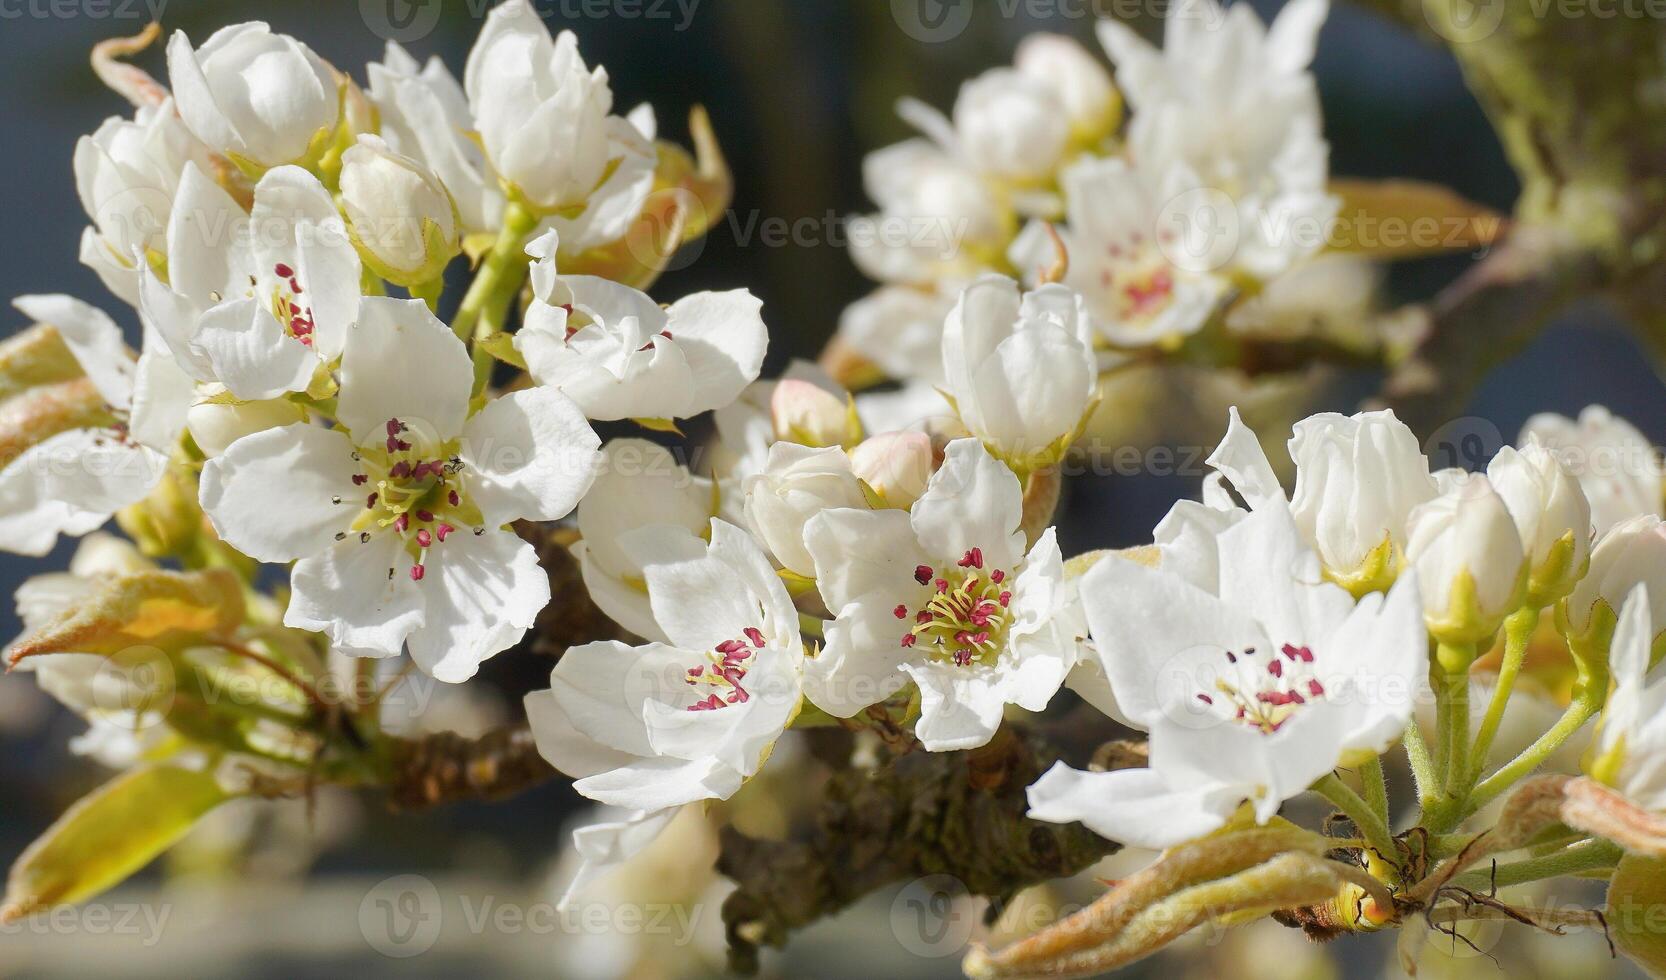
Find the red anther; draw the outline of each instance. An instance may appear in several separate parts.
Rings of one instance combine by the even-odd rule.
[[[448,494],[448,502],[451,506],[455,507],[460,505],[460,497],[458,491],[452,489]]]
[[[688,676],[693,677],[699,677],[704,671],[704,665],[696,665],[696,666],[688,669],[687,672]]]
[[[1203,693],[1196,694],[1196,698],[1207,705],[1213,705],[1214,702],[1212,697]]]
[[[398,441],[394,436],[389,436],[385,441],[386,452],[393,453],[398,451]],[[401,467],[407,464],[401,463]]]
[[[1229,663],[1236,664],[1237,662],[1237,656],[1230,651],[1225,651],[1226,658],[1228,659]]]
[[[719,643],[715,648],[716,652],[726,655],[744,651],[745,647],[744,643],[736,638]]]
[[[436,530],[436,534],[439,541],[443,543],[448,535],[456,530],[451,524],[441,523]]]
[[[413,581],[420,581],[424,578],[425,572],[424,564],[418,563],[413,565],[410,572],[410,576]]]
[[[953,657],[954,663],[958,666],[967,666],[973,661],[973,651],[963,648],[955,651]]]
[[[416,535],[416,539],[419,547],[424,548],[430,547],[432,543],[432,538],[428,529],[419,529]]]
[[[904,633],[901,639],[901,646],[905,648],[912,648],[917,643],[917,638],[915,634],[911,633]]]
[[[691,711],[714,710],[723,707],[723,703],[717,695],[714,694],[703,700],[689,706],[687,710]]]
[[[947,580],[939,578],[935,581],[935,586],[938,593],[946,593],[949,586]]]
[[[999,602],[1002,607],[1007,607],[1010,603],[1012,595],[1010,591],[1000,593]]]
[[[754,647],[761,648],[765,646],[765,638],[759,629],[755,627],[747,627],[742,631],[752,643]]]
[[[990,633],[987,631],[981,631],[972,637],[972,642],[976,645],[986,645],[990,639]]]
[[[907,616],[907,607],[903,604],[898,604],[894,610],[894,614],[897,619],[905,619]]]
[[[1006,574],[1004,570],[996,569],[991,572],[991,581],[995,584],[1000,584],[1004,581]]]
[[[972,566],[973,560],[973,553],[969,549],[957,563],[959,567],[966,568]]]
[[[924,585],[931,581],[933,574],[933,570],[930,566],[922,564],[917,566],[914,572],[914,577],[918,584]]]
[[[279,278],[288,279],[295,275],[294,271],[289,265],[282,263],[278,263],[274,268],[274,272]]]
[[[417,519],[425,523],[432,523],[435,519],[433,513],[423,509],[419,509],[416,513]]]
[[[394,527],[397,532],[402,533],[408,530],[409,524],[409,517],[408,513],[400,513],[394,521]]]
[[[1310,695],[1314,697],[1323,697],[1325,692],[1321,683],[1316,679],[1310,679],[1307,685]]]
[[[380,495],[376,492],[373,492],[368,495],[366,503],[366,508],[374,508]]]
[[[1276,678],[1281,678],[1283,673],[1282,662],[1275,660],[1271,660],[1268,665],[1268,670],[1271,675]]]
[[[932,622],[933,616],[929,611],[923,610],[916,614],[915,619],[917,623],[922,624]]]
[[[401,440],[400,440],[395,443],[398,451],[409,451],[412,447],[411,443]]]
[[[296,278],[289,278],[289,285],[292,293],[298,296],[303,293],[303,289]]]
[[[357,474],[352,477],[352,482],[357,486],[364,486],[368,481],[368,476],[364,474]]]
[[[973,547],[968,554],[972,560],[972,566],[979,569],[983,568],[984,562],[983,554],[980,547]]]
[[[385,424],[385,429],[387,437],[394,437],[398,435],[402,428],[401,422],[396,418],[388,420]]]

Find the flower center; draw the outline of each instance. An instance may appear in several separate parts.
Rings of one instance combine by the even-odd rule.
[[[467,497],[461,476],[465,464],[454,454],[455,444],[431,445],[431,441],[417,436],[406,422],[396,418],[385,423],[386,439],[382,445],[364,447],[353,454],[362,471],[353,477],[354,485],[368,489],[363,511],[352,525],[362,543],[389,529],[405,541],[412,563],[408,574],[415,581],[423,580],[428,551],[443,544],[459,528],[471,527],[475,536],[485,533],[480,512]],[[390,579],[396,570],[389,568]]]
[[[312,347],[315,325],[311,307],[303,304],[300,298],[304,291],[294,270],[286,264],[278,262],[273,271],[278,283],[274,286],[271,301],[273,315],[292,337],[308,347]]]
[[[1172,268],[1162,254],[1144,242],[1143,236],[1135,236],[1129,243],[1108,245],[1109,262],[1100,270],[1099,285],[1109,305],[1118,317],[1125,320],[1147,320],[1161,313],[1173,301],[1175,286]]]
[[[735,704],[748,702],[750,695],[742,685],[755,650],[764,647],[765,641],[761,631],[754,626],[744,629],[744,638],[726,640],[707,653],[708,662],[687,669],[685,682],[692,687],[712,690],[708,696],[688,706],[687,711],[717,710]]]
[[[954,565],[938,569],[922,564],[915,569],[915,580],[930,590],[915,608],[900,603],[893,612],[897,620],[912,620],[915,625],[901,636],[900,645],[905,648],[921,646],[932,658],[965,667],[975,663],[992,665],[1001,649],[1011,617],[1008,609],[1012,596],[1005,584],[1009,573],[1001,569],[985,570],[982,549],[973,547]]]
[[[1275,733],[1304,705],[1325,697],[1326,691],[1313,669],[1314,655],[1309,647],[1285,643],[1275,655],[1258,657],[1256,648],[1246,648],[1239,652],[1224,651],[1224,655],[1244,681],[1241,685],[1217,678],[1212,692],[1198,692],[1195,697],[1204,704],[1213,706],[1219,703],[1232,711],[1233,719],[1265,734]]]

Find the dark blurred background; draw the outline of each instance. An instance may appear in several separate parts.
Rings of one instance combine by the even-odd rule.
[[[620,109],[649,101],[657,110],[662,135],[686,143],[689,107],[706,105],[737,180],[733,212],[712,231],[696,261],[667,275],[653,292],[665,300],[701,288],[749,287],[763,299],[773,341],[767,374],[794,357],[815,357],[844,306],[870,288],[829,234],[838,217],[869,208],[859,179],[862,154],[910,134],[891,108],[906,93],[947,109],[961,80],[1009,58],[1019,38],[1037,29],[1070,33],[1094,50],[1092,0],[971,0],[969,21],[947,38],[923,40],[913,0],[566,0],[550,4],[552,28],[575,30],[587,61],[607,65]],[[153,14],[199,41],[224,24],[262,17],[364,81],[363,65],[393,36],[420,58],[441,54],[458,75],[489,0],[100,0],[71,4],[38,0],[0,0],[0,136],[4,142],[4,261],[0,263],[0,293],[67,292],[102,305],[132,332],[137,319],[74,258],[84,221],[69,166],[75,139],[128,107],[94,79],[86,58],[94,41],[137,32]],[[1335,175],[1416,178],[1442,183],[1475,200],[1508,211],[1517,185],[1483,116],[1449,55],[1345,3],[1333,11],[1321,38],[1316,63]],[[1572,415],[1589,402],[1602,401],[1659,441],[1666,437],[1666,392],[1642,354],[1603,312],[1592,309],[1568,317],[1490,379],[1469,410],[1511,440],[1528,414],[1549,409]],[[326,872],[375,876],[451,867],[489,852],[509,875],[547,859],[577,801],[565,786],[548,786],[508,805],[463,807],[392,821],[369,807],[365,826],[322,854]],[[0,856],[8,861],[97,777],[90,769],[65,779],[65,740],[81,726],[59,716],[28,736],[0,732]],[[1175,498],[1195,491],[1195,479],[1117,476],[1073,487],[1064,532],[1072,550],[1140,541]],[[1456,256],[1401,264],[1388,281],[1392,300],[1426,297],[1473,258]],[[7,594],[27,575],[63,568],[70,546],[42,561],[0,556],[0,592]],[[774,248],[758,241],[760,223],[784,221],[803,229],[802,240]],[[271,954],[257,961],[275,976],[311,972],[308,962]],[[825,961],[794,967],[795,976],[846,975],[843,967]],[[438,976],[463,963],[427,956],[416,972]],[[139,62],[165,78],[160,45]],[[524,686],[514,667],[498,667],[498,680],[511,688]],[[18,628],[8,603],[0,603],[0,634]],[[919,975],[956,976],[951,958]],[[0,935],[0,975],[8,972],[8,937]],[[372,970],[392,963],[364,953]],[[1254,3],[1267,16],[1279,3]]]

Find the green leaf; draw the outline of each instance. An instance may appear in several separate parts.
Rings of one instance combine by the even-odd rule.
[[[86,901],[121,883],[181,839],[206,814],[230,798],[211,774],[166,765],[134,770],[111,781],[78,802],[24,852],[10,871],[4,901],[0,903],[0,922],[10,922],[53,907]]]
[[[496,333],[476,343],[478,347],[500,361],[522,370],[527,370],[527,365],[524,358],[514,345],[513,335],[505,333]]]
[[[1507,221],[1503,216],[1440,185],[1410,180],[1333,179],[1329,190],[1343,201],[1330,237],[1330,250],[1381,258],[1404,258],[1483,248],[1497,239]]]
[[[1621,859],[1612,877],[1605,911],[1610,935],[1616,946],[1652,977],[1666,978],[1666,859],[1632,854]]]

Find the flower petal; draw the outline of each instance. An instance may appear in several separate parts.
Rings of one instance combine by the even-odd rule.
[[[1024,555],[1024,536],[1019,529],[1022,518],[1022,492],[1017,477],[1004,465],[993,458],[978,440],[964,439],[949,443],[943,463],[912,510],[912,525],[923,548],[939,559],[958,559],[974,546],[983,550],[987,567],[1011,569]]]
[[[553,388],[539,387],[507,394],[492,401],[466,424],[460,454],[467,467],[469,492],[488,526],[500,525],[516,519],[553,521],[568,515],[594,483],[601,457],[600,441],[574,402]]]
[[[473,383],[473,369],[466,350],[454,333],[431,314],[423,301],[379,298],[364,299],[357,323],[349,330],[341,367],[341,391],[338,417],[361,444],[381,440],[386,422],[397,417],[420,435],[445,440],[461,434]]]
[[[482,662],[519,641],[551,598],[549,581],[532,546],[512,533],[490,529],[481,534],[460,534],[429,553],[428,565],[432,574],[418,584],[425,600],[425,622],[408,640],[411,655],[421,669],[442,682],[459,683],[473,677]]]
[[[1173,786],[1153,769],[1128,769],[1100,773],[1079,771],[1059,761],[1028,788],[1029,818],[1054,823],[1080,822],[1101,836],[1132,846],[1159,850],[1205,836],[1223,826],[1244,797],[1242,788],[1205,785]]]
[[[204,463],[200,493],[201,504],[219,535],[239,551],[259,561],[284,562],[316,555],[331,547],[337,534],[348,531],[362,501],[351,479],[358,471],[351,444],[343,433],[307,424],[297,424],[263,431],[236,441],[223,455]]]
[[[668,310],[668,328],[678,349],[682,351],[690,371],[692,386],[683,418],[730,404],[759,374],[768,344],[768,332],[761,315],[761,302],[746,289],[719,292],[699,292],[677,301]]]
[[[364,542],[353,536],[295,564],[291,574],[292,595],[284,619],[285,626],[325,633],[336,649],[351,656],[382,658],[398,656],[412,631],[422,626],[425,618],[423,598],[414,581],[395,570],[409,562],[398,536],[384,533]],[[249,437],[234,446],[258,437]]]
[[[266,307],[251,298],[218,304],[200,318],[192,342],[212,364],[213,375],[237,398],[250,401],[273,398],[288,392],[306,390],[319,359],[308,347],[289,334]]]

